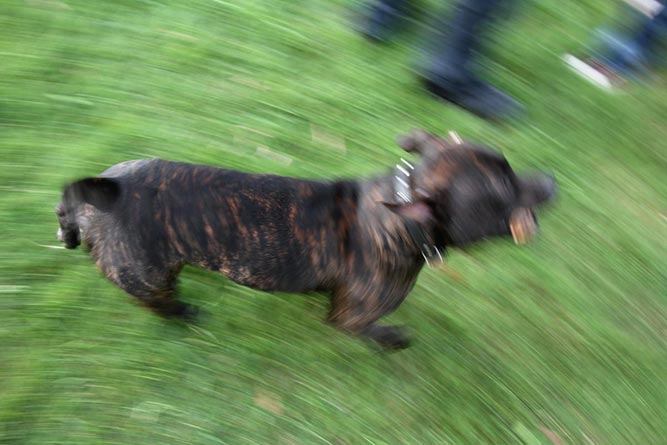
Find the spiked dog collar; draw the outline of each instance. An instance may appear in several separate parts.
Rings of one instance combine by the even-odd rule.
[[[406,220],[406,227],[408,232],[414,243],[418,246],[426,264],[430,267],[433,262],[444,262],[443,256],[437,246],[434,245],[432,239],[424,229],[421,224],[411,220]],[[397,164],[393,180],[394,193],[398,201],[402,205],[408,205],[414,203],[414,198],[411,185],[411,176],[414,172],[414,166],[401,157],[401,163]]]

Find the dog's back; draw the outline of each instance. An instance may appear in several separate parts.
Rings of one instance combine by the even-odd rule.
[[[83,229],[83,240],[93,248],[93,254],[101,267],[117,269],[130,260],[147,269],[165,268],[172,269],[188,264],[221,272],[238,283],[260,289],[303,291],[319,288],[336,279],[341,243],[348,234],[344,233],[348,221],[354,217],[348,210],[356,208],[357,184],[352,182],[319,182],[268,175],[249,174],[219,168],[153,159],[127,162],[112,167],[104,172],[99,180],[107,188],[99,194],[108,194],[103,210],[82,202],[78,208],[77,219]],[[94,194],[89,190],[83,193],[71,193],[78,197]]]

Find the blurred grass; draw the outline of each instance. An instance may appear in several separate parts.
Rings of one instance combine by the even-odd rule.
[[[90,0],[9,0],[0,11],[0,311],[0,443],[7,444],[480,444],[667,444],[667,183],[666,94],[664,77],[616,95],[605,95],[569,73],[559,59],[561,53],[582,50],[594,27],[614,16],[613,6],[601,1],[529,2],[496,40],[491,77],[528,106],[528,115],[515,125],[493,126],[422,94],[410,68],[416,57],[420,32],[409,31],[391,46],[372,46],[352,30],[358,3],[350,1]],[[100,276],[84,252],[48,249],[56,243],[54,207],[64,183],[124,160],[151,156],[305,177],[362,176],[382,171],[402,154],[392,139],[415,125],[441,133],[455,128],[462,136],[500,146],[515,167],[553,169],[560,183],[560,202],[543,215],[541,239],[524,249],[503,241],[484,244],[467,253],[451,252],[445,268],[424,271],[413,294],[390,320],[411,325],[417,339],[412,349],[396,354],[382,355],[320,323],[327,309],[324,295],[271,295],[242,288],[214,274],[188,268],[182,276],[183,298],[201,305],[209,315],[196,328],[163,321],[142,310]],[[257,146],[281,156],[258,156]]]

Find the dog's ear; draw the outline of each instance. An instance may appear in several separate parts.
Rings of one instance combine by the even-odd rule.
[[[409,203],[395,203],[383,202],[382,204],[391,211],[402,217],[416,222],[421,224],[425,224],[434,219],[433,211],[430,205],[425,200],[417,200]]]
[[[425,146],[429,140],[436,137],[432,134],[422,129],[413,129],[409,134],[400,136],[396,140],[397,144],[407,152],[423,154]]]
[[[121,188],[120,184],[117,180],[110,178],[104,178],[95,177],[91,178],[86,178],[73,183],[66,187],[64,194],[65,200],[74,205],[84,202],[92,205],[102,211],[108,211],[112,209],[121,196]]]
[[[413,129],[409,134],[397,137],[397,144],[402,148],[408,152],[415,153],[422,155],[427,155],[429,151],[432,153],[447,150],[455,146],[462,145],[465,143],[456,132],[452,131],[449,132],[450,139],[444,139],[422,129]]]

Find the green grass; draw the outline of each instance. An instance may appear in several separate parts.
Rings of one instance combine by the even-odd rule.
[[[411,30],[389,46],[372,46],[352,30],[356,1],[183,0],[9,0],[0,7],[0,392],[0,444],[386,444],[667,445],[667,138],[667,86],[661,78],[618,95],[606,95],[570,74],[559,59],[561,53],[582,50],[594,27],[607,21],[614,11],[602,0],[529,2],[496,40],[490,78],[527,105],[528,115],[512,125],[493,126],[422,93],[411,69],[418,54],[419,32]],[[207,315],[197,327],[166,322],[151,315],[101,277],[83,250],[54,250],[56,223],[53,208],[66,181],[98,172],[119,161],[152,156],[258,171],[317,178],[362,176],[385,170],[402,155],[393,137],[415,126],[442,133],[455,128],[462,136],[501,147],[515,168],[544,168],[554,171],[560,184],[560,201],[541,217],[542,234],[535,243],[520,249],[503,240],[481,245],[466,253],[452,251],[444,268],[424,271],[413,294],[389,320],[413,327],[415,346],[397,354],[381,354],[321,323],[328,307],[325,295],[271,295],[240,287],[217,275],[188,268],[182,276],[182,297],[203,307]],[[264,147],[283,157],[258,156],[256,147]]]

